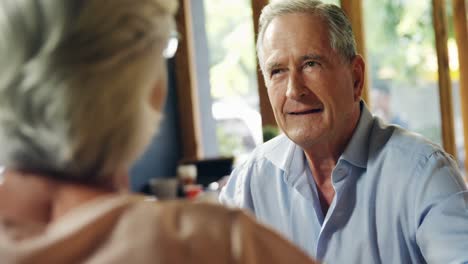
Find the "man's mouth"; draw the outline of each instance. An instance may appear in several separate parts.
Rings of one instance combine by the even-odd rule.
[[[295,111],[287,112],[288,114],[293,115],[301,115],[314,114],[323,112],[323,108],[314,108],[316,109],[312,109],[300,111]]]

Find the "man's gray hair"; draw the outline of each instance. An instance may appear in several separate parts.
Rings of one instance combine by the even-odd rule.
[[[111,184],[109,178],[135,159],[152,137],[156,124],[157,113],[151,108],[149,97],[154,84],[165,77],[165,62],[161,55],[171,31],[174,27],[173,15],[177,7],[177,1],[156,0],[1,0],[0,8],[0,165],[16,169],[45,174],[63,180],[104,184]]]
[[[264,35],[267,28],[273,19],[279,16],[294,13],[303,13],[320,16],[328,24],[329,38],[331,47],[341,55],[346,60],[350,61],[356,56],[356,45],[354,35],[350,23],[342,9],[336,5],[323,3],[317,0],[275,0],[263,8],[259,21],[259,32],[257,40],[257,53],[259,58],[260,66],[263,68],[262,62],[263,58],[262,48]]]

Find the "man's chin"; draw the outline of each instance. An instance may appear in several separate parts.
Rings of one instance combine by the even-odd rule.
[[[285,132],[286,136],[292,141],[296,144],[303,148],[308,148],[315,145],[320,143],[321,139],[323,139],[323,133],[311,133],[311,131],[306,129],[297,131],[289,131]],[[313,131],[316,132],[320,132],[318,131]]]

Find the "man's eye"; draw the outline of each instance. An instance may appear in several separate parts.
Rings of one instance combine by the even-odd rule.
[[[309,61],[305,63],[305,66],[308,67],[313,67],[317,65],[317,62],[313,61]]]
[[[275,76],[274,75],[282,72],[282,70],[280,69],[275,69],[271,71],[271,76]]]

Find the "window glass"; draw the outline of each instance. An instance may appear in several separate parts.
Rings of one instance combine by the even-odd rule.
[[[211,117],[214,121],[214,125],[218,154],[222,156],[241,156],[252,151],[254,147],[262,141],[261,120],[259,112],[259,101],[257,89],[257,75],[253,21],[250,0],[210,0],[205,0],[204,4],[205,28],[208,52],[207,62],[209,69],[209,81],[211,101]],[[211,143],[206,139],[204,146]],[[202,115],[202,119],[207,117]]]
[[[370,98],[372,111],[385,121],[402,126],[423,135],[436,143],[441,144],[441,126],[438,87],[438,69],[432,20],[432,12],[431,1],[364,0],[363,4],[366,39],[366,44],[368,59]]]

